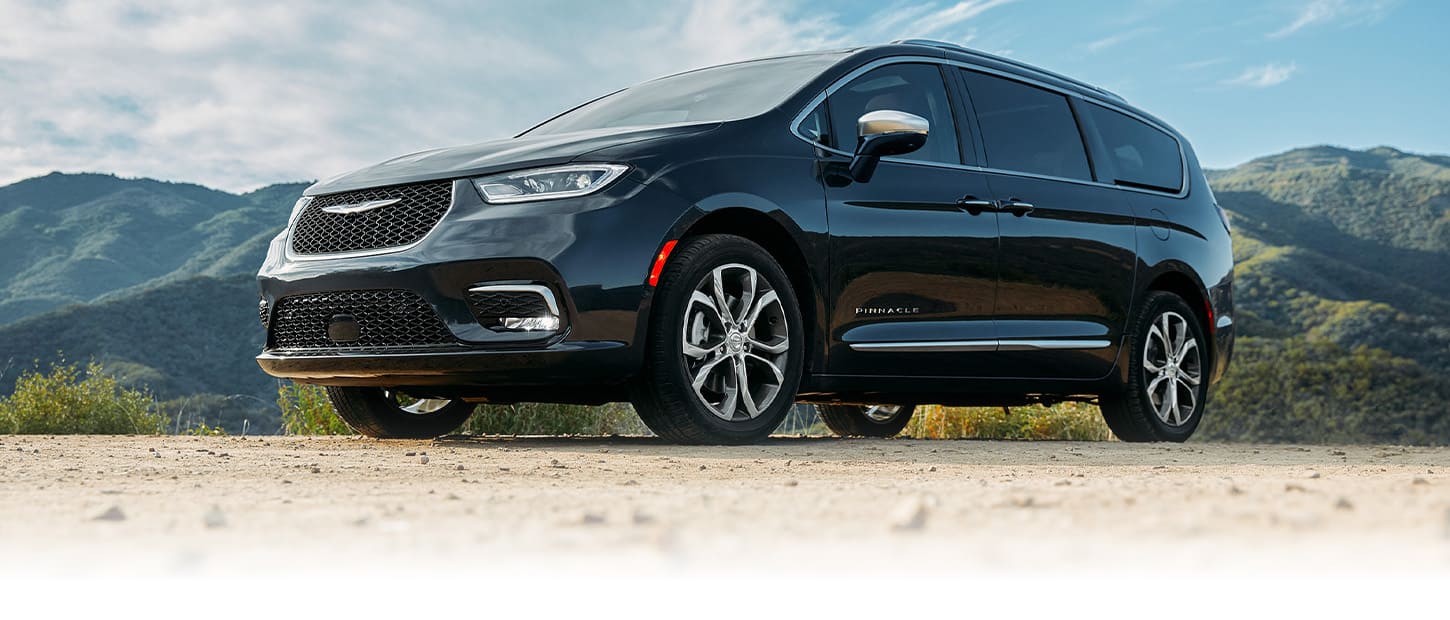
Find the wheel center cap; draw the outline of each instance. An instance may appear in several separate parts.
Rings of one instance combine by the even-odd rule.
[[[742,349],[744,342],[744,335],[737,331],[731,331],[726,338],[728,348],[733,352],[737,352]]]

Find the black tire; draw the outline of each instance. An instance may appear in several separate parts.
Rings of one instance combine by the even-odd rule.
[[[1186,302],[1172,293],[1156,291],[1149,293],[1131,322],[1126,343],[1129,355],[1126,381],[1119,392],[1101,395],[1100,406],[1105,421],[1119,440],[1127,442],[1184,442],[1191,436],[1201,421],[1207,401],[1208,379],[1211,359],[1201,321]],[[1197,354],[1196,365],[1190,365],[1187,354],[1180,364],[1166,364],[1188,376],[1196,375],[1197,385],[1170,377],[1164,380],[1175,390],[1179,405],[1177,409],[1156,406],[1149,390],[1158,374],[1145,369],[1145,356],[1158,357],[1162,344],[1151,334],[1156,324],[1161,333],[1161,323],[1166,315],[1173,326],[1179,325],[1174,316],[1181,318]],[[1168,405],[1166,387],[1159,385],[1155,390],[1162,394],[1158,405]],[[1182,400],[1189,397],[1193,398],[1191,408],[1183,406]],[[1165,409],[1169,411],[1165,418],[1159,413]],[[1151,346],[1156,347],[1152,353],[1144,350]]]
[[[464,423],[475,408],[474,404],[458,400],[450,401],[440,409],[426,413],[413,413],[406,410],[395,400],[394,393],[380,388],[356,387],[328,387],[327,392],[335,410],[347,425],[362,435],[376,438],[429,439],[450,433]]]
[[[915,405],[895,406],[896,410],[888,415],[878,413],[882,406],[871,407],[859,405],[816,405],[816,409],[825,425],[839,436],[892,437],[898,435],[910,421],[914,413]]]
[[[647,336],[646,362],[641,375],[631,387],[631,399],[643,422],[657,435],[671,442],[691,444],[742,444],[760,441],[776,429],[794,403],[803,363],[803,326],[796,296],[784,271],[764,248],[748,240],[734,235],[713,234],[683,239],[672,253],[658,283],[653,302]],[[773,395],[756,416],[745,419],[746,412],[729,420],[713,412],[694,389],[690,364],[727,357],[722,363],[733,364],[736,353],[722,353],[730,343],[725,339],[699,362],[689,361],[685,355],[686,321],[701,321],[697,316],[687,319],[686,312],[701,312],[692,301],[693,293],[716,268],[734,264],[749,267],[776,295],[778,309],[772,302],[768,317],[759,313],[758,324],[764,329],[785,331],[774,346],[787,345],[783,353],[771,354],[760,348],[754,349],[759,360],[741,361],[759,372],[765,356],[775,360],[770,366],[781,370],[781,378],[770,385],[776,387]],[[733,412],[744,401],[728,401]],[[751,351],[747,346],[740,360],[746,360]],[[733,372],[733,366],[726,366],[718,371]],[[774,382],[774,371],[763,375]],[[758,335],[754,326],[744,333]],[[743,301],[743,293],[733,301]],[[766,298],[762,292],[755,301]]]

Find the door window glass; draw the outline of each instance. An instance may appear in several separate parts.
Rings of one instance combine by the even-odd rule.
[[[961,159],[950,103],[939,68],[932,64],[903,63],[885,66],[863,74],[832,94],[829,100],[830,125],[836,148],[853,152],[858,142],[858,118],[865,113],[880,110],[894,110],[910,113],[927,119],[930,125],[928,140],[919,150],[897,157],[901,159],[959,164]]]
[[[1083,142],[1068,101],[1063,95],[1010,80],[964,69],[963,74],[984,142],[986,165],[992,168],[1072,179],[1091,180],[1092,176]]]

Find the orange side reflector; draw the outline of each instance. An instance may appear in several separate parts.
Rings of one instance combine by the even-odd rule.
[[[676,245],[678,240],[672,240],[665,242],[655,259],[648,276],[648,285],[652,287],[657,286],[660,275],[668,257]]]

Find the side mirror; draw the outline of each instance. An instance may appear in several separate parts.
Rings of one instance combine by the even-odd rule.
[[[870,180],[881,157],[900,155],[916,151],[925,144],[929,131],[929,122],[920,116],[896,110],[877,110],[861,115],[858,120],[858,144],[850,165],[850,176],[857,182],[866,182]]]

